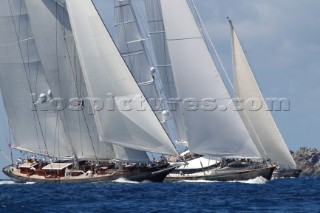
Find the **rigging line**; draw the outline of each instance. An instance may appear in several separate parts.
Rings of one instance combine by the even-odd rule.
[[[56,128],[56,129],[58,133],[58,137],[57,141],[58,145],[58,156],[61,156],[60,149],[60,129],[59,116],[57,112],[56,115],[56,124],[57,126],[58,124],[58,129],[56,125]]]
[[[171,115],[170,114],[172,124],[170,125],[173,125],[174,132],[176,139],[180,139],[181,137],[180,130],[179,132],[178,124],[175,118],[175,116]],[[152,1],[151,4],[152,8],[156,7],[159,12],[157,15],[161,16],[159,21],[161,24],[162,29],[164,29],[163,20],[160,3],[159,1]],[[163,54],[165,58],[165,64],[170,64],[172,62],[168,63],[167,63],[168,59],[170,60],[166,51],[167,51],[167,46],[165,42],[163,42],[164,48],[164,52]],[[166,70],[166,76],[168,84],[170,84],[169,81],[169,73],[167,69],[171,69],[170,68],[169,66]],[[173,96],[169,88],[168,90],[170,98],[171,97]],[[180,149],[183,146],[179,144],[175,144],[176,146],[178,145]],[[165,30],[162,38],[165,40]],[[145,0],[145,5],[147,5],[148,4],[150,8],[150,6]],[[168,109],[170,109],[168,103],[167,105]],[[162,88],[163,92],[164,91],[163,86]],[[161,79],[160,77],[157,78]],[[152,4],[154,3],[155,5]],[[150,28],[150,23],[149,26]],[[165,94],[164,96],[166,97]],[[167,100],[166,98],[165,100]],[[149,36],[150,38],[150,35]],[[178,138],[177,137],[178,135]]]
[[[172,119],[173,119],[169,110],[168,110],[170,117],[170,123],[171,125],[166,129],[164,125],[161,122],[157,115],[156,115],[154,111],[155,116],[158,120],[160,122],[161,126],[169,139],[170,139],[171,143],[175,149],[178,154],[177,147],[177,146],[174,142],[177,138],[176,134],[177,130],[171,128],[174,128],[174,125],[172,125]],[[156,71],[155,73],[158,84],[155,81],[155,89],[158,90],[159,94],[158,95],[159,97],[164,99],[165,100],[162,106],[163,107],[167,109],[168,109],[167,100],[167,99],[164,93],[162,92],[164,91],[163,88],[162,83],[160,80],[160,79],[157,68],[156,70],[155,70]],[[132,0],[128,0],[132,14],[135,20],[137,29],[140,36],[141,38],[142,36],[142,32],[137,18],[136,13],[134,9],[132,4]],[[143,47],[148,60],[149,65],[151,65],[155,64],[152,59],[151,54],[146,46],[146,43],[144,39],[142,42],[142,47]],[[172,130],[171,134],[169,135],[170,130]],[[173,135],[174,139],[173,141],[172,137]]]
[[[119,23],[124,23],[124,24],[119,26],[118,31],[118,38],[118,42],[120,45],[120,37],[123,36],[125,37],[126,49],[128,50],[125,52],[130,52],[130,50],[128,42],[128,36],[126,28],[127,24],[125,24],[130,22],[128,20],[126,23],[125,20],[124,15],[123,6],[129,6],[130,3],[123,5],[122,4],[120,1],[116,0],[115,1],[119,2],[119,6],[122,6],[120,7],[116,8],[118,12],[119,13],[115,13],[116,18],[118,19]],[[133,61],[132,56],[131,58],[129,54],[128,60],[129,66],[129,67],[133,68]],[[134,23],[135,23],[134,19],[132,22],[131,20],[130,23]],[[118,26],[116,25],[115,25],[116,27]],[[122,27],[122,25],[123,26],[123,30]],[[123,55],[122,52],[121,55]],[[127,61],[126,59],[125,61]],[[120,33],[121,31],[121,34]],[[125,35],[122,35],[123,34]]]
[[[57,69],[58,81],[60,93],[61,97],[62,95],[62,88],[60,74],[59,64],[58,49],[58,20],[57,18],[59,13],[58,10],[58,2],[56,2],[56,15],[55,13],[56,21],[56,31],[55,35],[56,39],[55,43],[56,49],[56,61]],[[74,148],[73,143],[72,136],[71,138],[69,127],[67,123],[67,122],[64,123],[67,124],[63,126],[66,128],[66,134],[68,134],[68,138],[74,154],[75,156],[76,159],[77,157],[77,155]],[[68,120],[67,117],[65,110],[63,110],[63,114],[66,122]]]
[[[78,76],[79,76],[79,82],[80,88],[78,88],[77,81],[78,77],[77,76],[77,70],[73,65],[71,61],[71,55],[68,47],[68,43],[66,39],[66,37],[65,28],[61,25],[62,30],[64,34],[64,40],[66,47],[67,52],[69,60],[68,61],[71,67],[71,72],[75,81],[75,93],[80,100],[82,88],[80,87],[82,86],[81,79],[81,70],[80,72]],[[96,160],[98,160],[97,154],[95,148],[93,144],[94,143],[88,123],[87,119],[83,110],[81,110],[86,126],[92,147]],[[79,123],[80,131],[80,135],[81,133],[81,115],[80,117],[81,112],[78,112]],[[59,12],[58,13],[60,21],[62,20],[64,24],[65,17],[63,14],[63,19],[61,19],[61,16]],[[82,154],[83,156],[83,150],[82,145],[83,145],[82,141],[82,137],[80,137],[81,142],[81,146]],[[74,45],[74,50],[75,56],[77,55],[77,51],[75,46]],[[75,62],[75,65],[76,67],[77,61],[76,57],[75,57],[73,57]],[[81,68],[82,67],[79,67],[79,71]]]
[[[62,14],[61,16],[60,11],[57,4],[56,6],[56,20],[57,18],[56,25],[56,45],[58,45],[58,23],[58,19],[60,20],[60,24],[61,30],[63,34],[64,44],[65,42],[66,49],[68,56],[68,61],[70,65],[71,69],[71,72],[75,82],[74,83],[75,90],[74,93],[76,94],[74,94],[77,98],[81,98],[80,97],[77,90],[77,71],[75,74],[74,71],[73,66],[71,62],[71,57],[69,53],[69,48],[66,39],[65,26],[61,23],[65,23],[65,14],[62,10]],[[81,132],[80,115],[78,111],[78,120],[80,131],[79,129],[80,135],[79,139],[80,137],[82,155],[83,157],[83,143],[81,135]],[[60,76],[59,74],[60,70],[59,68],[59,64],[57,64],[58,72],[58,76],[60,88],[60,94],[62,95],[60,80]],[[58,52],[57,49],[55,50]],[[67,66],[66,69],[68,69]],[[57,53],[57,55],[58,58],[58,55]],[[71,136],[70,137],[71,139]]]
[[[11,129],[9,125],[9,121],[8,123],[9,131],[8,130],[8,134],[10,149],[10,155],[12,163],[13,163],[13,153],[12,149],[11,134]]]
[[[163,19],[163,15],[161,10],[161,6],[159,1],[155,1],[155,3],[157,7],[157,11],[159,11],[159,16],[161,16],[161,18],[159,21],[161,24],[161,26],[164,31],[163,37],[162,35],[163,40],[164,54],[163,52],[165,59],[165,64],[171,64],[171,62],[170,58],[167,53],[168,53],[168,47],[165,41],[166,34]],[[179,137],[180,140],[181,136],[178,126],[177,120],[174,117],[173,121],[175,126],[176,132],[176,133]],[[169,79],[169,70],[167,69],[172,69],[172,67],[171,65],[166,68],[166,76],[168,84],[170,84]],[[173,95],[170,89],[170,86],[168,86],[168,92],[170,97],[173,97]],[[181,148],[181,145],[178,146]]]
[[[110,33],[108,29],[103,21],[103,20],[100,14],[98,13],[99,18],[101,19],[102,23],[105,28],[106,32],[110,35]],[[136,79],[129,70],[129,73],[136,84],[138,84]],[[167,133],[163,126],[161,124],[161,127],[162,127],[165,132],[165,133],[171,142],[170,138]],[[120,55],[121,57],[121,53],[118,47],[115,45],[115,48]],[[138,89],[144,96],[144,94],[139,86],[138,85]],[[94,2],[92,2],[94,7],[96,8],[94,9],[98,11],[96,6]],[[160,121],[154,113],[153,113],[156,118],[159,122],[160,124],[162,123]],[[115,42],[113,38],[110,36],[111,39],[114,44],[115,44]],[[129,69],[128,65],[125,62],[125,66]],[[174,147],[176,146],[174,145],[173,145]],[[177,150],[176,152],[178,153]]]
[[[31,95],[32,93],[32,88],[29,77],[28,76],[28,72],[27,70],[25,61],[23,56],[22,49],[21,45],[19,41],[19,36],[17,32],[17,28],[16,24],[14,20],[14,14],[13,16],[12,6],[10,2],[10,0],[7,0],[10,10],[12,21],[14,26],[15,32],[17,39],[17,43],[19,48],[21,59],[23,63],[23,65],[25,72],[27,80],[30,93]],[[48,153],[47,144],[45,138],[45,137],[42,131],[42,127],[40,122],[40,118],[38,113],[36,109],[34,112],[36,115],[36,119],[38,122],[41,132],[43,140],[46,149],[47,155]],[[21,13],[20,11],[20,15],[19,20],[21,17]],[[34,105],[34,102],[33,103]]]
[[[194,0],[191,0],[193,6],[196,13],[197,17],[200,22],[202,28],[205,33],[204,38],[207,38],[209,42],[209,44],[213,49],[221,67],[227,79],[229,84],[232,89],[232,90],[235,94],[235,90],[234,88],[231,80],[225,68],[220,56],[219,55],[211,38],[209,34],[201,16],[197,7],[194,2]]]

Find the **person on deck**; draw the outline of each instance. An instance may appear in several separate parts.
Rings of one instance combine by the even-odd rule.
[[[69,177],[70,175],[70,169],[67,167],[65,170],[65,178]]]
[[[87,178],[93,178],[93,172],[90,170],[89,169],[86,173]]]

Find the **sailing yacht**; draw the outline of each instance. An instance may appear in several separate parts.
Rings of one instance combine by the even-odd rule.
[[[231,110],[225,110],[226,106],[231,108],[235,107],[227,90],[219,74],[186,0],[144,0],[145,13],[136,5],[137,1],[126,0],[122,1],[116,0],[116,14],[118,18],[116,25],[119,39],[118,47],[134,76],[146,78],[139,82],[139,86],[153,88],[153,97],[158,97],[159,91],[163,92],[165,101],[169,104],[168,114],[163,122],[167,130],[174,130],[171,136],[178,143],[187,144],[193,158],[187,159],[187,164],[180,162],[180,166],[166,177],[172,180],[199,179],[228,181],[229,180],[244,180],[251,179],[261,176],[270,179],[275,166],[268,163],[260,162],[261,156],[254,143],[238,112]],[[148,71],[151,65],[153,66],[152,73],[142,72],[143,70]],[[148,33],[142,32],[142,28],[148,28]],[[247,159],[236,161],[234,159]],[[147,23],[142,22],[147,18]]]
[[[0,86],[5,109],[14,140],[12,148],[34,155],[32,158],[18,161],[16,165],[11,165],[2,169],[4,173],[15,180],[20,181],[50,182],[55,181],[104,181],[117,179],[122,177],[135,181],[150,181],[161,182],[174,168],[164,161],[156,163],[150,162],[147,152],[171,155],[176,155],[177,151],[160,122],[148,103],[143,104],[144,110],[128,109],[127,104],[136,99],[146,99],[129,70],[104,25],[92,0],[26,0],[8,1],[0,0]],[[37,160],[35,156],[44,156],[44,160]],[[49,157],[51,162],[46,162]]]
[[[289,150],[274,120],[257,83],[241,46],[241,45],[231,21],[229,20],[231,28],[232,40],[232,49],[234,77],[234,87],[237,97],[243,100],[247,100],[250,98],[254,98],[261,101],[261,110],[249,110],[244,107],[242,111],[239,111],[241,117],[250,133],[251,136],[262,157],[266,159],[268,158],[277,164],[277,169],[274,174],[274,177],[298,177],[301,171],[297,167]]]

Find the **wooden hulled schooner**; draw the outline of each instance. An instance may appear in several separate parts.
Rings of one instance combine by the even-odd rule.
[[[54,159],[48,163],[35,157],[4,168],[3,173],[17,181],[49,182],[56,181],[102,181],[113,180],[121,177],[135,181],[152,181],[161,182],[174,167],[165,162],[150,162],[147,152],[173,155],[177,154],[175,148],[163,127],[147,102],[143,104],[144,110],[128,109],[126,104],[138,99],[144,99],[144,95],[127,67],[105,27],[92,0],[22,0],[8,1],[0,0],[0,86],[5,109],[14,140],[12,147],[23,152]]]

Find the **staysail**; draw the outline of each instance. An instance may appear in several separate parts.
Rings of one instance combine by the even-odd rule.
[[[296,165],[290,153],[272,116],[265,101],[253,74],[243,51],[236,33],[232,25],[232,50],[233,58],[234,80],[234,86],[237,96],[241,99],[245,101],[253,98],[259,100],[261,103],[261,108],[258,110],[251,110],[244,107],[244,110],[239,112],[253,139],[253,140],[263,158],[269,158],[273,161],[277,162],[280,166],[285,168],[288,167],[292,169],[296,169]]]
[[[143,101],[145,98],[131,74],[113,42],[91,0],[68,0],[66,1],[74,37],[89,96],[93,98],[91,102],[95,108],[95,119],[100,137],[102,141],[140,150],[168,154],[176,154],[176,150],[152,110],[149,104]],[[97,109],[95,104],[103,99],[106,105]]]
[[[49,156],[58,156],[68,158],[74,157],[74,152],[71,146],[67,143],[66,136],[61,120],[55,111],[48,110],[47,106],[40,104],[38,98],[42,93],[46,93],[51,89],[47,83],[44,72],[36,46],[35,39],[30,26],[30,21],[25,4],[25,0],[7,1],[2,0],[0,3],[0,86],[6,112],[8,117],[14,140],[14,148],[24,151],[28,151],[37,154]]]
[[[260,155],[238,113],[234,109],[234,105],[220,76],[213,61],[202,37],[186,0],[160,0],[164,23],[167,43],[172,66],[175,83],[178,95],[184,102],[184,121],[187,128],[187,133],[190,150],[195,153],[216,157],[219,156],[232,157],[236,156],[251,157],[259,157]]]

